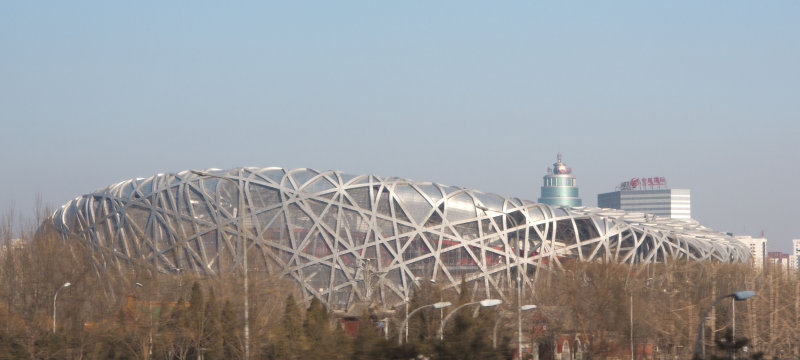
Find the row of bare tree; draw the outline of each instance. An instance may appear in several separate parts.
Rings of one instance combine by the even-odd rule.
[[[800,278],[796,272],[773,266],[760,269],[746,264],[677,261],[666,264],[631,265],[611,263],[588,263],[572,262],[560,269],[539,275],[534,291],[527,293],[529,300],[543,305],[540,309],[548,320],[548,332],[533,334],[545,341],[553,338],[559,333],[579,334],[591,340],[589,352],[596,356],[630,354],[632,349],[637,358],[690,358],[694,352],[702,315],[719,297],[725,297],[709,313],[704,322],[705,329],[702,343],[709,354],[713,354],[717,343],[724,340],[721,335],[729,332],[737,338],[749,338],[749,346],[745,348],[740,358],[760,352],[773,357],[800,356],[800,290]],[[731,294],[743,290],[753,290],[758,295],[743,301],[735,301]]]
[[[226,274],[211,278],[201,278],[191,273],[169,274],[154,272],[146,259],[139,263],[103,263],[96,250],[75,239],[64,239],[53,229],[41,227],[47,211],[41,208],[31,223],[21,225],[14,211],[6,211],[0,218],[0,358],[49,359],[190,359],[234,359],[243,357],[243,286],[240,274]],[[272,345],[275,330],[280,322],[286,294],[298,291],[290,280],[254,272],[250,274],[250,345],[257,359]]]
[[[95,251],[79,240],[61,238],[53,229],[39,228],[46,212],[41,210],[30,225],[20,225],[11,210],[0,217],[0,354],[0,358],[64,359],[149,358],[166,359],[224,359],[244,357],[242,278],[238,273],[203,279],[191,274],[169,274],[154,272],[146,260],[125,265],[101,263]],[[521,304],[537,304],[537,309],[523,313],[523,340],[526,349],[536,349],[540,359],[557,358],[560,338],[570,338],[571,352],[590,358],[630,358],[631,348],[636,358],[691,358],[702,313],[715,299],[739,290],[755,290],[758,296],[734,304],[732,298],[719,303],[707,318],[704,342],[708,353],[714,354],[714,342],[733,329],[735,305],[735,336],[751,339],[746,355],[761,351],[769,356],[800,356],[800,279],[797,274],[773,267],[756,269],[744,264],[675,261],[667,264],[635,265],[611,263],[566,261],[562,269],[540,270],[532,288],[525,288]],[[453,308],[421,310],[409,320],[407,329],[398,329],[406,314],[401,306],[386,324],[364,314],[355,338],[344,336],[343,323],[317,301],[304,302],[293,281],[256,272],[250,274],[250,350],[252,358],[346,359],[407,358],[422,354],[443,358],[510,358],[516,348],[515,291],[505,295],[506,303],[495,309],[466,309],[447,324],[443,341],[436,335],[442,320]],[[471,292],[474,283],[446,291],[426,282],[417,290],[407,306],[411,309],[447,300],[456,305],[479,299],[480,292]],[[389,326],[380,331],[374,325]],[[398,334],[404,345],[397,346]]]

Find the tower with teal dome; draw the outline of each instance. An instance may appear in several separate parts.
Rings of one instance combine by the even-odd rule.
[[[538,200],[538,202],[556,206],[567,206],[572,207],[581,206],[582,202],[578,195],[578,189],[575,177],[572,173],[572,169],[566,166],[562,161],[562,154],[558,153],[557,158],[557,162],[553,164],[553,168],[547,168],[547,175],[543,176],[544,183],[541,189],[541,196]]]

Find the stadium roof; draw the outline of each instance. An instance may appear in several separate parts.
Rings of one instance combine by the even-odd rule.
[[[676,220],[617,210],[586,207],[558,207],[456,187],[399,178],[370,175],[348,175],[339,171],[271,168],[190,171],[122,181],[70,201],[55,212],[51,219],[62,234],[92,244],[102,257],[119,267],[127,261],[142,260],[157,264],[160,271],[171,272],[190,269],[203,274],[215,274],[240,268],[243,260],[242,239],[246,243],[250,270],[292,276],[305,291],[305,297],[318,296],[334,309],[347,309],[360,300],[392,305],[405,301],[419,281],[432,280],[447,287],[455,287],[464,276],[483,297],[504,296],[503,290],[511,285],[520,266],[524,285],[529,287],[539,268],[561,267],[564,262],[604,260],[634,264],[685,260],[750,261],[748,248],[732,237],[707,228],[692,220]]]

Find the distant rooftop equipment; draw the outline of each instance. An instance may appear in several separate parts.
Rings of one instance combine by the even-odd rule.
[[[691,195],[689,189],[669,189],[665,177],[643,177],[641,178],[633,178],[620,184],[615,191],[598,195],[598,208],[610,208],[649,214],[661,217],[680,219],[691,219]]]
[[[541,189],[541,196],[537,202],[558,206],[565,206],[574,207],[581,206],[582,202],[578,195],[579,191],[577,186],[575,177],[572,173],[572,169],[562,162],[562,154],[558,153],[557,158],[557,162],[553,164],[553,168],[547,168],[547,175],[543,176],[544,183]]]

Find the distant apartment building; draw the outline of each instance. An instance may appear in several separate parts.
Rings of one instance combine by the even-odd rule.
[[[749,247],[750,251],[753,261],[753,265],[758,268],[763,268],[767,261],[767,255],[766,246],[767,240],[764,236],[756,238],[749,236],[735,236],[735,238]]]
[[[598,195],[598,207],[618,209],[635,212],[639,212],[664,217],[679,219],[691,219],[691,195],[689,189],[669,189],[664,177],[649,177],[647,178],[635,178],[622,183],[616,191]]]
[[[792,248],[793,262],[795,266],[796,269],[800,269],[800,239],[793,239],[792,242]]]
[[[24,248],[25,244],[24,240],[17,238],[13,238],[15,239],[10,239],[4,244],[0,245],[0,256],[4,256],[9,250],[18,250]]]
[[[779,265],[781,269],[790,270],[796,270],[797,268],[796,263],[793,255],[781,252],[768,252],[767,259],[767,263]]]

